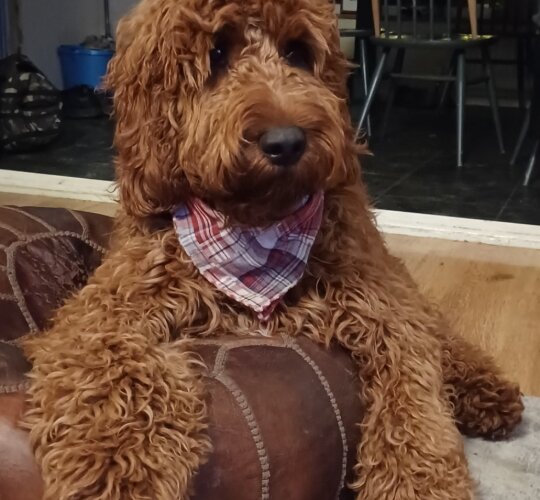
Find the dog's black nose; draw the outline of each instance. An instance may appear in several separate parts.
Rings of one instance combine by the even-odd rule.
[[[261,137],[259,141],[259,145],[262,151],[270,160],[273,164],[284,167],[289,166],[297,162],[304,153],[306,145],[306,137],[304,131],[298,127],[292,126],[290,127],[278,127],[267,130]]]

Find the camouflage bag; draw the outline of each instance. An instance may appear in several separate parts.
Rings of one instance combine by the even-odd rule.
[[[48,144],[58,136],[61,122],[61,111],[62,105],[60,93],[47,79],[43,73],[25,56],[17,54],[0,60],[0,149],[12,152],[28,151]]]

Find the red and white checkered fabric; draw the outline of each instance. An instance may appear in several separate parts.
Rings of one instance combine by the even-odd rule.
[[[308,199],[306,203],[290,215],[277,223],[264,228],[227,227],[224,215],[212,209],[199,200],[193,200],[177,208],[173,215],[174,224],[180,243],[202,275],[227,296],[255,311],[261,320],[267,320],[286,292],[296,285],[303,275],[311,249],[321,224],[324,201],[324,194],[320,192]]]

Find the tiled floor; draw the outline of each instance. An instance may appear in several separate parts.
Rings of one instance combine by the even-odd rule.
[[[38,151],[21,154],[7,154],[0,157],[0,168],[22,171],[97,179],[112,180],[114,176],[112,140],[113,134],[113,123],[106,118],[76,120],[72,119],[65,119],[62,125],[62,131],[60,137],[48,147]]]
[[[468,107],[466,127],[466,164],[461,170],[456,167],[454,110],[428,110],[396,109],[385,140],[373,140],[372,148],[374,156],[363,159],[363,174],[376,206],[385,209],[533,224],[540,225],[540,180],[537,175],[528,187],[522,186],[525,164],[528,158],[522,156],[515,167],[509,166],[509,154],[503,155],[499,154],[489,108]],[[521,123],[521,113],[516,109],[506,109],[502,111],[506,150],[511,151],[514,146]],[[528,156],[529,148],[524,147],[524,155]]]
[[[530,186],[526,188],[521,186],[526,158],[522,158],[513,169],[509,164],[509,155],[502,156],[498,153],[489,108],[469,107],[466,122],[467,151],[466,166],[459,171],[455,165],[455,135],[453,110],[420,110],[413,108],[397,108],[393,114],[386,139],[374,141],[372,145],[374,156],[363,158],[363,175],[377,208],[524,223],[540,225],[540,165]],[[0,158],[0,168],[102,179],[113,179],[112,155],[112,124],[104,119],[65,121],[62,135],[58,141],[43,151],[19,155],[6,155]],[[505,109],[502,113],[507,149],[512,150],[520,126],[521,116],[517,109]]]

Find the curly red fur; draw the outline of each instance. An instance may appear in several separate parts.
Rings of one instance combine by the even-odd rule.
[[[111,65],[108,80],[115,93],[117,169],[121,205],[112,248],[86,287],[58,311],[54,324],[46,334],[28,341],[25,348],[33,364],[28,427],[45,482],[46,499],[185,499],[189,496],[190,480],[211,448],[205,434],[205,403],[196,358],[189,353],[190,338],[231,333],[247,336],[260,328],[256,315],[230,300],[202,278],[179,245],[168,214],[174,206],[196,195],[222,211],[232,224],[265,224],[279,219],[304,196],[323,189],[326,193],[323,223],[301,283],[289,293],[266,327],[270,332],[305,335],[326,345],[335,340],[349,349],[357,364],[366,409],[353,487],[361,500],[464,500],[473,498],[473,488],[455,420],[465,432],[492,437],[503,436],[519,422],[522,408],[518,387],[503,379],[490,358],[451,333],[437,311],[422,297],[401,263],[389,255],[373,220],[367,195],[358,178],[358,152],[346,104],[347,63],[340,50],[336,19],[327,0],[145,0],[119,24],[117,53]],[[277,171],[258,150],[257,139],[268,127],[292,124],[304,128],[308,141],[306,153],[294,168]],[[308,69],[287,64],[283,52],[290,40],[301,40],[310,50]],[[218,39],[225,40],[228,51],[228,67],[211,70],[209,52]],[[174,340],[185,348],[173,356],[161,346]]]

